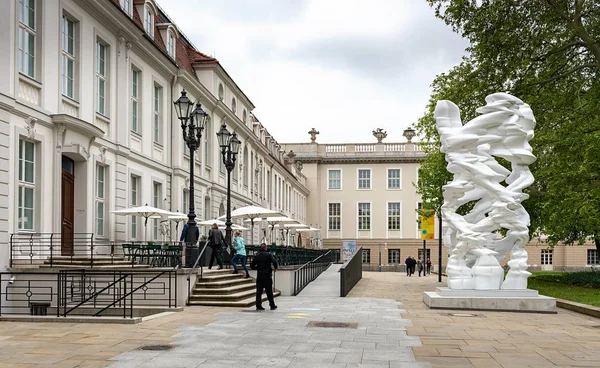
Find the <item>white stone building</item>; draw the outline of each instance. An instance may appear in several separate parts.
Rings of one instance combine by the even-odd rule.
[[[159,220],[149,220],[146,235],[142,218],[113,215],[110,211],[145,204],[173,211],[188,213],[189,155],[173,105],[184,87],[191,100],[198,100],[210,118],[195,156],[195,207],[198,220],[215,218],[226,213],[226,176],[216,135],[224,121],[229,130],[237,133],[242,145],[232,177],[232,210],[251,203],[280,210],[302,222],[306,221],[306,202],[309,192],[305,184],[305,176],[293,166],[286,166],[280,146],[252,114],[254,105],[216,59],[199,52],[153,0],[6,0],[0,19],[0,145],[0,267],[9,265],[10,233],[92,233],[95,239],[115,241],[165,239],[159,230]]]

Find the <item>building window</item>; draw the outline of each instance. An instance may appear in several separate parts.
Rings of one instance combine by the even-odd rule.
[[[401,207],[399,202],[391,202],[389,203],[388,204],[388,230],[400,230],[400,209]]]
[[[168,35],[167,48],[169,54],[174,60],[175,58],[175,37],[172,31],[168,31]]]
[[[242,119],[244,124],[247,124],[247,113],[245,109],[243,110]]]
[[[371,204],[369,203],[358,203],[358,230],[361,231],[365,231],[370,230],[371,218],[370,211],[371,213]]]
[[[161,208],[162,188],[162,184],[160,183],[154,182],[153,185],[153,206],[157,208]],[[156,218],[158,219],[153,219],[153,238],[154,240],[158,240],[159,236],[159,229],[160,219]]]
[[[18,230],[32,230],[34,229],[35,177],[35,143],[21,139],[19,142],[19,177],[18,200]]]
[[[24,74],[32,78],[35,78],[35,58],[36,24],[35,19],[36,17],[35,0],[19,0],[19,18],[18,41],[19,52],[18,55],[19,71]]]
[[[598,255],[597,249],[588,249],[587,252],[587,264],[590,265],[596,265],[600,264],[599,260]]]
[[[182,198],[182,206],[183,208],[181,212],[184,213],[188,213],[189,211],[189,190],[187,189],[183,189]]]
[[[362,252],[362,263],[367,264],[368,264],[371,262],[370,259],[370,249],[363,249]]]
[[[139,109],[139,97],[138,92],[139,94],[140,71],[136,70],[137,69],[132,68],[131,75],[132,73],[131,90],[131,130],[136,133],[140,134],[138,121]]]
[[[224,88],[222,84],[220,83],[218,87],[218,99],[222,101],[223,101],[224,97]]]
[[[63,15],[62,22],[62,94],[70,98],[74,99],[74,89],[75,55],[74,51],[75,45],[75,23],[65,15]]]
[[[359,169],[358,172],[358,189],[371,189],[371,170],[369,169]]]
[[[131,206],[134,207],[138,206],[139,200],[139,195],[140,177],[132,175],[131,178]],[[131,216],[131,238],[137,238],[137,232],[138,216]]]
[[[329,230],[338,231],[341,229],[341,203],[329,203],[328,208],[328,228]]]
[[[232,112],[235,114],[237,110],[237,106],[236,99],[234,98],[232,98],[231,107]]]
[[[130,0],[120,0],[120,4],[122,9],[129,15],[131,15],[131,9]]]
[[[544,249],[542,250],[541,251],[541,265],[552,265],[553,263],[553,250],[551,249]]]
[[[423,260],[422,256],[423,254],[423,249],[421,248],[419,248],[418,251],[417,259],[421,259]],[[430,249],[426,249],[426,258],[424,260],[425,262],[427,258],[430,258]]]
[[[155,143],[160,144],[161,142],[161,119],[160,112],[162,89],[158,86],[154,85],[154,92],[153,115],[153,139]]]
[[[105,166],[97,165],[96,176],[96,236],[104,236],[105,232],[104,230],[105,208]]]
[[[154,34],[154,16],[152,11],[149,6],[145,6],[144,9],[144,28],[147,34],[152,38],[153,38]]]
[[[106,67],[107,51],[107,47],[98,40],[96,49],[97,53],[96,58],[96,96],[97,112],[103,115],[107,115],[106,110],[106,93],[107,89],[106,82]]]
[[[328,170],[328,189],[331,190],[341,190],[341,170]]]
[[[398,264],[402,263],[399,261],[401,260],[400,255],[400,249],[388,249],[388,264]]]
[[[243,183],[246,188],[248,187],[248,169],[249,161],[248,150],[247,146],[244,146],[243,155],[243,168],[242,172],[243,178]]]
[[[388,172],[388,189],[401,189],[401,169],[388,169],[387,174]]]

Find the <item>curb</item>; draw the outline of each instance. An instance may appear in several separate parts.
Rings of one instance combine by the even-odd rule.
[[[600,318],[600,308],[584,304],[566,300],[556,298],[556,303],[557,307],[565,309],[576,312],[581,314],[588,315],[593,317]]]

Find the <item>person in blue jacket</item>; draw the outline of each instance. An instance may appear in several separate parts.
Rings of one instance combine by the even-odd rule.
[[[241,260],[242,266],[246,274],[245,279],[250,277],[246,262],[247,257],[246,256],[245,243],[241,231],[237,231],[234,235],[235,237],[232,245],[236,253],[232,258],[232,262],[234,270],[234,274],[238,274],[237,265],[237,260]]]
[[[188,223],[185,223],[180,237],[180,241],[187,241]],[[200,237],[199,228],[196,224],[196,243],[197,243]]]

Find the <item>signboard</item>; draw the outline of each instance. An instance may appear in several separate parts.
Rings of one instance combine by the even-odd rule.
[[[420,236],[421,240],[433,240],[435,233],[435,227],[434,223],[435,217],[435,212],[431,210],[427,210],[423,209],[425,210],[421,210],[421,215],[419,216],[420,228]]]
[[[351,240],[347,241],[343,241],[342,244],[342,261],[345,261],[349,259],[352,255],[356,253],[357,249],[355,240]]]

